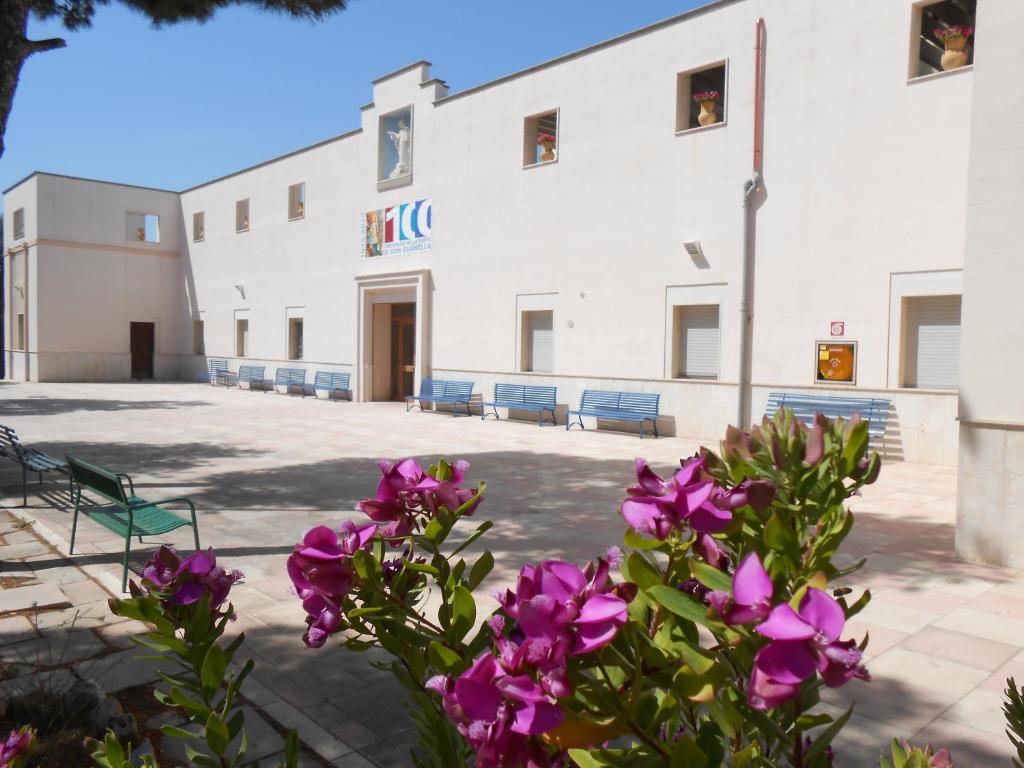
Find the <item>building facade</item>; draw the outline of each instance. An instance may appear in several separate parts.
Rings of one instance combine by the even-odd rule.
[[[375,80],[358,128],[333,139],[184,191],[164,191],[36,173],[5,192],[7,372],[14,380],[61,381],[196,377],[210,359],[351,372],[355,400],[391,400],[412,392],[424,376],[473,380],[481,393],[500,381],[558,385],[560,403],[573,404],[586,387],[661,393],[663,433],[713,440],[742,412],[758,419],[772,390],[877,395],[892,401],[885,450],[890,458],[956,466],[966,427],[957,424],[962,342],[965,380],[988,387],[979,358],[988,356],[994,328],[1013,323],[1006,314],[1024,273],[1017,261],[1005,263],[1016,283],[964,262],[985,255],[967,248],[968,227],[990,232],[980,198],[991,174],[992,147],[1005,137],[987,121],[1003,111],[1018,58],[994,19],[1017,12],[1012,0],[866,0],[856,5],[800,0],[719,0],[700,9],[455,94],[422,61]],[[944,71],[938,31],[960,24],[974,28],[964,65]],[[1020,400],[1010,407],[976,408],[979,420],[1005,421]],[[987,301],[994,278],[1007,303]],[[961,327],[962,302],[978,319]],[[985,66],[993,70],[985,89],[976,85]]]

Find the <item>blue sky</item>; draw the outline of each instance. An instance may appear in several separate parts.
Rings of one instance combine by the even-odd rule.
[[[68,48],[31,57],[23,70],[6,136],[7,149],[0,161],[0,190],[37,170],[179,190],[358,127],[359,107],[371,99],[371,79],[422,58],[433,62],[433,74],[447,81],[453,93],[703,4],[703,0],[556,0],[547,3],[497,2],[493,0],[353,0],[349,9],[319,24],[233,7],[204,25],[184,24],[154,30],[144,18],[118,4],[98,8],[92,28],[70,34],[51,23],[32,23],[30,37],[65,36]]]

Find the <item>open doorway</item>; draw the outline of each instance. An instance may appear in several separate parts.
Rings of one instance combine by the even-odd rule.
[[[137,380],[154,378],[155,326],[153,322],[130,322],[130,331],[131,378]]]
[[[382,302],[373,304],[372,355],[373,362],[372,399],[376,401],[404,401],[405,397],[414,393],[416,357],[416,302]]]

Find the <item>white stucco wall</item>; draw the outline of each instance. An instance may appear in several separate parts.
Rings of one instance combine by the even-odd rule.
[[[178,335],[167,341],[186,377],[204,363],[193,355],[192,321],[204,320],[206,356],[235,358],[235,312],[249,313],[250,359],[273,368],[287,358],[287,308],[304,308],[305,367],[350,370],[369,381],[360,289],[378,275],[429,272],[422,310],[420,373],[473,379],[484,393],[497,381],[532,380],[558,383],[561,402],[575,404],[581,389],[599,387],[662,392],[666,432],[715,440],[736,414],[743,184],[752,171],[754,20],[767,19],[764,194],[758,199],[753,348],[754,417],[771,389],[813,388],[814,340],[828,338],[830,320],[845,320],[847,339],[859,342],[857,389],[893,399],[895,456],[950,465],[956,462],[955,394],[900,390],[890,310],[893,274],[961,269],[973,73],[968,70],[907,82],[913,7],[911,0],[870,0],[851,6],[802,0],[736,0],[449,98],[423,62],[377,80],[356,132],[181,193]],[[671,381],[671,297],[705,289],[721,297],[721,365],[718,383]],[[367,259],[359,254],[359,222],[362,212],[429,197],[433,202],[433,249],[424,253]],[[728,63],[727,124],[675,135],[676,75],[720,60]],[[516,297],[548,293],[555,314],[554,369],[550,376],[518,373]],[[377,182],[379,116],[411,105],[413,112],[413,183],[380,192]],[[523,169],[523,118],[556,108],[559,114],[558,162]],[[130,203],[98,198],[87,222],[79,212],[53,226],[70,238],[106,243],[100,212]],[[287,221],[288,185],[306,182],[306,217]],[[235,201],[250,198],[250,232],[235,233]],[[697,265],[683,250],[687,240],[700,240],[707,262]],[[193,243],[192,222],[196,210],[205,213],[205,240]],[[124,187],[134,201],[143,192]],[[123,269],[111,261],[101,271]]]
[[[978,35],[987,42],[977,55],[972,114],[966,256],[964,274],[963,339],[960,400],[960,447],[956,549],[960,557],[1024,568],[1024,460],[1024,397],[1020,396],[1024,367],[1019,352],[1024,346],[1024,325],[1018,311],[1024,291],[1024,224],[1020,212],[1020,170],[1024,165],[1024,98],[1020,85],[1024,70],[1017,33],[1024,22],[1024,6],[1016,0],[984,0],[979,11]]]

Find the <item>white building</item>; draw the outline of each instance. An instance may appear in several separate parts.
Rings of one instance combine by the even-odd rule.
[[[44,381],[194,378],[211,357],[282,367],[351,371],[355,400],[398,400],[426,376],[472,380],[482,394],[499,381],[557,384],[560,403],[574,404],[586,387],[661,393],[662,433],[716,440],[727,423],[760,417],[771,390],[876,395],[892,401],[885,451],[892,458],[956,466],[960,441],[992,440],[1024,459],[1024,413],[1013,383],[1022,366],[1012,355],[993,377],[984,364],[1023,332],[1011,309],[1024,281],[1017,248],[1019,125],[1024,119],[1012,22],[1021,20],[1018,0],[865,0],[856,5],[795,0],[718,0],[708,6],[453,95],[422,61],[373,81],[373,101],[362,108],[359,129],[185,191],[170,192],[36,173],[5,192],[7,372],[11,378]],[[975,25],[966,65],[943,72],[936,29]],[[1004,515],[1024,531],[1024,484],[1016,474],[1014,500]],[[1024,564],[1024,555],[964,544],[973,557]],[[715,115],[700,125],[696,92],[719,91]],[[957,425],[961,370],[972,421]],[[966,307],[961,366],[961,296]],[[970,477],[968,450],[960,471]]]

